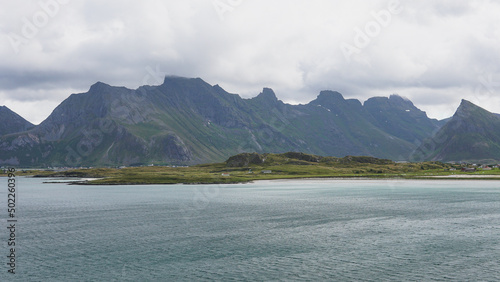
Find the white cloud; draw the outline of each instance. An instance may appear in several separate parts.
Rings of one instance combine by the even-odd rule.
[[[279,98],[287,102],[305,103],[313,99],[323,89],[337,90],[347,97],[364,100],[374,95],[389,95],[396,92],[409,98],[431,116],[441,118],[451,115],[462,98],[475,102],[491,111],[500,112],[500,103],[491,103],[500,88],[500,25],[497,20],[500,5],[492,1],[400,1],[401,12],[393,13],[376,30],[377,14],[387,11],[393,0],[364,1],[286,0],[264,1],[193,0],[189,1],[68,1],[47,17],[47,21],[19,46],[17,55],[7,35],[16,33],[23,38],[26,20],[34,24],[34,17],[45,11],[40,3],[58,3],[62,0],[43,0],[39,1],[11,1],[3,3],[0,19],[0,103],[15,109],[31,109],[19,114],[38,124],[48,113],[46,107],[54,107],[72,92],[84,92],[96,81],[135,88],[141,85],[149,69],[159,68],[163,73],[200,78],[246,97],[257,95],[264,86],[273,88]],[[360,30],[368,35],[369,41],[347,60],[340,47],[343,43],[353,45]],[[29,105],[44,103],[43,111]]]

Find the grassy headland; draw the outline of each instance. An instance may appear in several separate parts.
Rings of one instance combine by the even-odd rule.
[[[390,160],[380,159],[370,157],[348,156],[343,158],[325,157],[293,152],[279,154],[267,154],[245,153],[234,156],[223,163],[206,164],[187,167],[170,167],[164,166],[142,167],[77,169],[58,172],[42,171],[25,173],[40,177],[63,177],[100,178],[95,180],[80,182],[84,184],[175,184],[179,183],[192,184],[242,183],[259,180],[306,178],[403,178],[412,179],[433,178],[437,176],[462,175],[487,175],[493,178],[500,175],[500,170],[496,169],[485,171],[479,170],[475,172],[460,172],[462,165],[458,165],[436,162],[406,163],[396,163]]]

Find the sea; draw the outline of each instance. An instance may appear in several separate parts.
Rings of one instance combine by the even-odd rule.
[[[0,226],[0,281],[500,281],[500,181],[471,180],[280,180],[228,185],[175,185],[85,186],[46,182],[59,181],[52,179],[18,177],[16,181],[15,274],[9,273],[10,235],[7,208],[7,178],[0,178]]]

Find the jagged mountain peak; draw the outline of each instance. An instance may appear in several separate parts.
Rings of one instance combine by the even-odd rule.
[[[198,99],[204,96],[212,96],[217,93],[222,93],[200,78],[190,78],[174,76],[166,76],[163,84],[158,87],[158,89],[167,95],[172,96],[176,96],[181,99]]]
[[[113,96],[113,95],[125,93],[131,93],[134,91],[132,90],[122,86],[114,86],[98,81],[90,87],[90,88],[87,92],[82,94],[89,95],[93,98],[99,101],[105,97]],[[81,94],[77,94],[75,95],[79,95]]]
[[[469,101],[462,99],[459,106],[458,106],[457,110],[451,119],[460,120],[469,119],[489,121],[498,118],[498,115],[492,113],[480,107]]]
[[[164,80],[162,85],[168,85],[166,86],[172,85],[176,85],[189,83],[208,84],[202,79],[198,77],[196,78],[191,78],[179,76],[177,76],[168,75],[164,77]]]
[[[324,90],[320,92],[320,93],[317,97],[317,98],[324,99],[330,99],[345,100],[342,94],[336,91],[328,90]]]
[[[334,106],[336,105],[343,104],[346,102],[342,94],[336,91],[326,90],[322,90],[315,100],[312,101],[308,104],[313,105]]]
[[[388,97],[378,96],[376,97],[372,97],[364,101],[363,106],[366,108],[373,108],[388,107],[390,106],[389,99]]]
[[[92,85],[91,86],[90,88],[95,87],[110,87],[112,86],[108,84],[100,81],[98,81]]]
[[[95,83],[90,87],[88,93],[98,93],[103,91],[105,89],[113,87],[108,84],[99,81]]]
[[[402,100],[408,102],[412,102],[407,98],[405,97],[395,93],[396,94],[392,94],[389,96],[389,100]]]
[[[464,110],[474,108],[481,108],[477,106],[471,102],[467,100],[463,99],[462,99],[460,104],[457,110],[462,110],[460,109]]]
[[[0,106],[0,113],[5,114],[15,114],[15,112],[14,112],[7,107],[8,106],[2,105],[4,106]]]
[[[8,108],[7,106],[0,106],[0,136],[3,135],[8,134],[25,131],[33,127],[34,125],[26,120],[16,113]]]
[[[397,94],[393,94],[388,97],[380,96],[370,98],[364,102],[364,106],[371,107],[376,106],[378,107],[383,105],[388,106],[408,107],[413,108],[414,106],[412,102],[408,99]]]
[[[255,98],[257,98],[261,100],[276,102],[278,101],[278,99],[274,91],[270,88],[263,88],[262,92]]]
[[[280,100],[279,100],[274,92],[271,88],[263,88],[263,90],[256,96],[247,100],[254,104],[264,106],[262,107],[266,109],[267,112],[270,108],[276,108],[276,107],[280,108],[284,106],[285,104]]]
[[[367,111],[372,118],[375,124],[386,131],[407,141],[413,143],[419,143],[424,139],[429,137],[429,132],[433,132],[441,126],[437,121],[432,120],[427,117],[426,113],[417,108],[410,100],[396,94],[394,94],[387,97],[372,97],[365,101],[363,105],[365,110]]]
[[[163,84],[165,84],[171,81],[186,80],[192,79],[194,78],[190,78],[179,76],[171,75],[167,75],[164,77],[164,81]]]
[[[213,86],[214,90],[219,91],[227,92],[218,84],[216,84]]]
[[[500,161],[500,117],[466,100],[462,100],[460,105],[453,116],[432,138],[425,140],[421,146],[415,152],[416,160],[460,161],[489,162]]]
[[[482,111],[487,112],[487,111],[467,100],[463,99],[462,99],[460,104],[455,113],[456,116],[468,116],[474,112],[475,111]]]

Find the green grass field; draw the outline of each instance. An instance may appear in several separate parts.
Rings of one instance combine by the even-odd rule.
[[[485,171],[479,169],[475,172],[460,172],[462,166],[435,162],[409,163],[395,163],[389,160],[384,160],[368,157],[347,157],[343,158],[323,157],[299,153],[267,154],[246,153],[231,157],[227,162],[184,167],[177,167],[157,166],[149,167],[109,168],[76,169],[59,172],[34,170],[17,171],[15,175],[32,175],[38,177],[65,177],[88,178],[100,178],[96,180],[82,182],[79,184],[175,184],[179,183],[190,184],[204,184],[241,183],[260,180],[306,178],[373,178],[442,179],[437,177],[461,175],[459,179],[466,179],[475,177],[479,175],[487,177],[473,179],[500,179],[500,170],[496,169]]]

